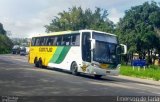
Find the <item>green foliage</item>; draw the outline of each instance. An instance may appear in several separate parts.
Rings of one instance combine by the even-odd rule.
[[[29,39],[27,38],[13,38],[11,39],[13,44],[16,45],[24,46],[28,47],[29,45]]]
[[[6,33],[6,31],[4,29],[2,24],[0,22],[0,34],[1,34],[5,35]]]
[[[150,68],[146,68],[146,69],[145,71],[142,67],[138,72],[138,67],[133,70],[134,69],[130,66],[122,66],[120,70],[120,74],[124,75],[137,77],[144,78],[153,78],[153,79],[158,81],[159,79],[160,81],[160,67],[156,66],[152,66],[154,65],[150,66]]]
[[[126,44],[128,49],[128,54],[127,56],[123,56],[122,59],[126,58],[125,62],[129,63],[129,58],[130,60],[134,57],[133,56],[134,53],[138,53],[140,56],[140,58],[146,58],[147,53],[148,54],[149,64],[151,64],[154,57],[153,56],[157,53],[158,53],[160,57],[160,18],[160,9],[159,5],[160,5],[153,1],[151,3],[147,2],[141,5],[137,6],[131,7],[131,9],[125,11],[125,16],[119,20],[121,21],[116,25],[116,29],[115,30],[115,25],[107,18],[108,14],[107,10],[104,10],[100,8],[96,8],[94,12],[90,9],[86,9],[84,10],[80,7],[73,7],[68,9],[70,10],[66,11],[60,12],[57,17],[54,18],[50,24],[45,26],[46,28],[46,32],[51,32],[60,31],[71,30],[90,29],[103,31],[105,32],[116,33],[118,36],[120,43]],[[154,55],[153,54],[154,51]]]
[[[55,17],[50,24],[45,26],[46,27],[46,31],[49,32],[61,31],[70,30],[74,30],[87,29],[91,29],[103,31],[112,33],[114,30],[114,26],[113,22],[110,21],[107,17],[108,15],[107,10],[105,10],[98,8],[93,12],[89,9],[84,10],[80,7],[73,7],[68,9],[70,10],[68,11],[64,11],[59,13],[58,16],[59,17]]]
[[[13,47],[11,40],[5,35],[0,34],[0,54],[10,53],[11,51],[12,45]]]
[[[4,29],[2,24],[0,22],[0,54],[2,54],[9,53],[11,50],[12,46],[12,42],[6,35],[6,31]]]
[[[142,53],[148,50],[154,49],[159,49],[160,41],[159,37],[157,33],[156,29],[160,29],[160,8],[156,2],[152,2],[150,3],[146,2],[142,5],[141,5],[133,7],[125,12],[125,16],[121,19],[117,26],[117,33],[121,43],[125,43],[128,47],[128,51],[131,52],[135,52]]]

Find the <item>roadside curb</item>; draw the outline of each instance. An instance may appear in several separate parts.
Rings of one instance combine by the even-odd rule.
[[[145,78],[147,79],[143,78],[145,79],[136,77],[129,76],[119,75],[118,77],[122,78],[123,79],[127,79],[135,81],[138,81],[146,83],[153,84],[160,85],[160,80],[158,81],[154,81],[153,79],[149,79]]]

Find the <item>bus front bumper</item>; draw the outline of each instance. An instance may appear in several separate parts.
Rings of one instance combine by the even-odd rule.
[[[95,75],[104,75],[102,76],[111,75],[115,76],[119,75],[119,68],[113,69],[104,69],[93,67],[91,73]]]

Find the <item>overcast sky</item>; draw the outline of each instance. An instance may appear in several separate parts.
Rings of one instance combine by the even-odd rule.
[[[45,25],[49,24],[54,17],[55,16],[56,16],[58,12],[60,12],[64,10],[68,10],[69,7],[76,6],[80,6],[84,9],[87,8],[91,8],[93,11],[95,7],[99,7],[105,9],[107,9],[109,14],[109,19],[116,23],[120,20],[118,19],[124,16],[124,11],[128,9],[132,6],[143,4],[146,1],[152,1],[150,0],[0,0],[0,22],[3,23],[4,27],[4,29],[9,31],[12,33],[12,37],[29,37],[40,33],[44,33],[45,31],[44,25]],[[156,2],[160,2],[160,0],[155,0]]]

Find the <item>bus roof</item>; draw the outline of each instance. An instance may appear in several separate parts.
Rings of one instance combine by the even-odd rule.
[[[47,36],[60,35],[65,35],[74,33],[85,32],[93,32],[102,33],[113,36],[117,36],[114,34],[108,33],[100,31],[92,30],[78,30],[76,31],[63,31],[57,32],[47,33],[39,35],[33,36],[34,37],[40,37]]]
[[[93,32],[102,33],[113,36],[117,36],[117,35],[105,32],[94,30],[78,30],[81,32],[86,32],[84,31]]]

